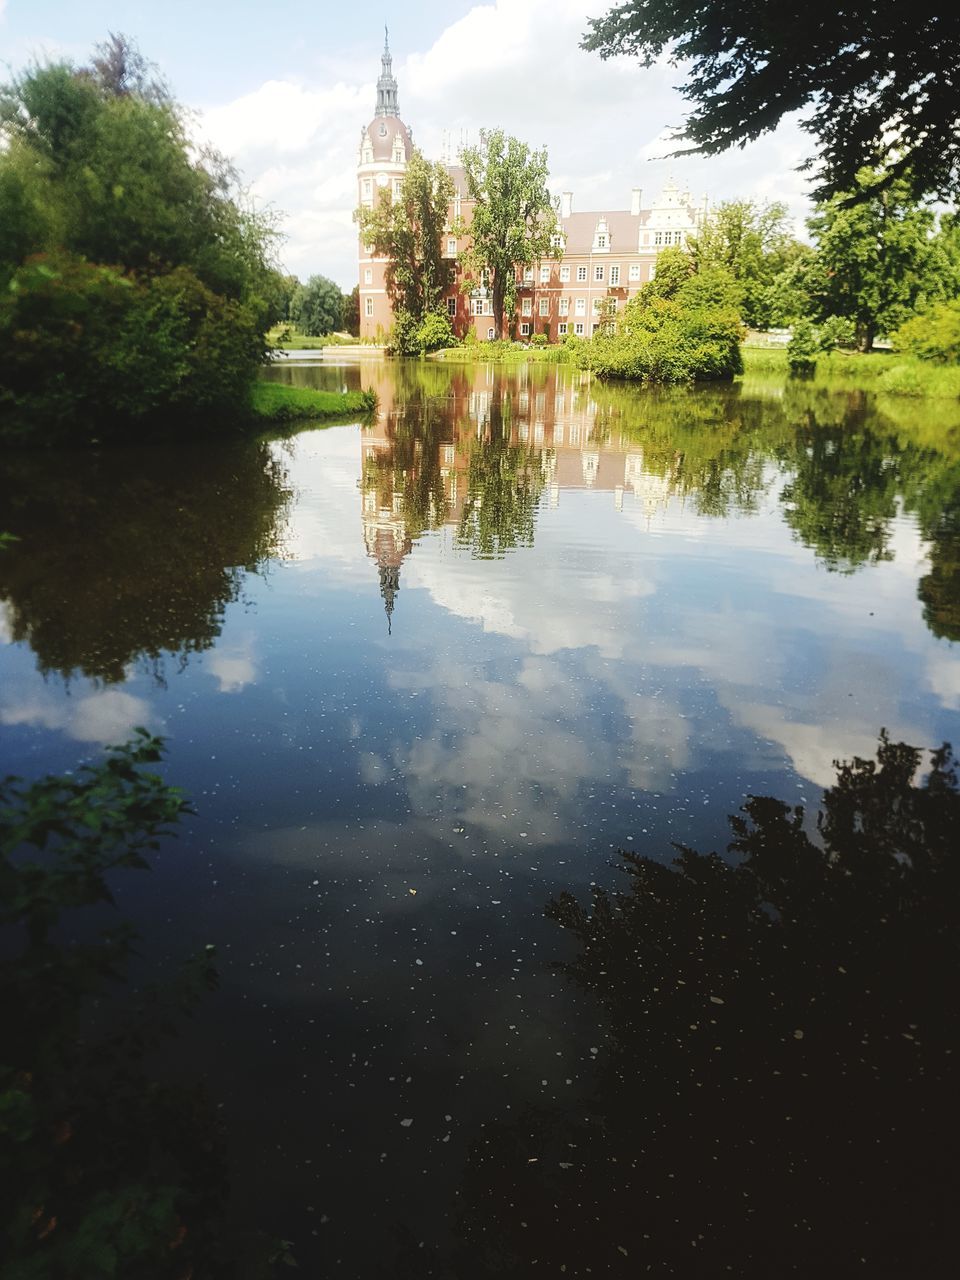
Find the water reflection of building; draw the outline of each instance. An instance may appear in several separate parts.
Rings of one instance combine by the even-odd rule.
[[[392,617],[402,561],[423,533],[450,531],[454,545],[465,546],[464,528],[484,504],[484,456],[498,449],[510,453],[512,482],[536,494],[533,505],[560,506],[562,490],[586,490],[609,494],[616,509],[623,510],[625,497],[630,495],[650,522],[661,516],[679,492],[679,456],[667,449],[651,457],[636,439],[620,429],[613,414],[595,399],[593,382],[587,376],[548,366],[523,366],[506,374],[489,365],[450,369],[428,365],[425,369],[390,365],[373,377],[380,404],[379,420],[362,435],[362,518],[366,551],[377,564],[388,619]]]

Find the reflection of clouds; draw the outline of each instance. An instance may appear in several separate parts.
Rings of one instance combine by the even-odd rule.
[[[939,647],[927,658],[926,675],[928,685],[937,697],[943,707],[952,710],[960,710],[960,653],[957,645],[948,649],[944,643],[943,647]]]
[[[534,654],[548,655],[595,645],[606,658],[621,658],[632,637],[624,628],[623,603],[652,595],[656,588],[649,571],[650,561],[643,564],[624,542],[615,517],[606,512],[591,531],[590,545],[576,546],[567,541],[562,524],[541,513],[535,553],[528,557],[524,551],[516,551],[502,561],[472,560],[466,552],[446,557],[432,556],[424,545],[403,566],[407,584],[427,590],[435,602],[452,613],[479,622],[485,631],[523,641]]]
[[[138,725],[149,727],[153,717],[147,701],[118,689],[104,689],[74,698],[56,698],[44,690],[16,699],[5,694],[0,702],[0,723],[11,726],[25,725],[63,732],[75,741],[105,744],[119,743],[127,738]]]
[[[321,566],[326,577],[345,582],[370,582],[370,568],[362,537],[359,484],[361,473],[359,438],[360,427],[329,427],[321,432],[304,434],[295,442],[297,495],[284,544],[284,553],[295,573],[300,565],[313,569]]]
[[[257,666],[253,653],[253,639],[249,636],[240,642],[223,648],[217,647],[206,659],[206,669],[218,680],[220,693],[234,693],[240,691],[257,680],[258,674]]]

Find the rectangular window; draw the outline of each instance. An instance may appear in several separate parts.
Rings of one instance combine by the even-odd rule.
[[[521,323],[520,328],[520,332],[521,336],[529,336],[531,327],[529,323]]]
[[[656,265],[651,265],[649,270],[649,274],[648,278],[651,282],[655,278],[656,270]]]
[[[523,282],[528,284],[533,282],[534,276],[534,272],[532,267],[528,267],[524,269],[523,276]]]
[[[628,273],[630,282],[638,282],[641,278],[641,270],[639,264],[630,264]]]
[[[568,332],[568,323],[564,322],[560,322],[558,326],[558,332],[560,336],[566,336]]]
[[[449,296],[447,299],[447,311],[449,317],[455,317],[457,312],[457,300],[456,296]]]
[[[586,301],[583,297],[575,299],[575,315],[585,315],[586,311]]]
[[[601,310],[603,299],[600,297],[594,297],[592,300],[592,310],[595,315],[599,314]]]
[[[603,282],[604,278],[604,266],[600,264],[595,266],[594,271],[594,278],[596,282]]]
[[[471,313],[475,316],[481,316],[483,313],[483,302],[479,299],[473,299],[471,302]]]
[[[364,269],[364,284],[372,284],[372,269],[368,267]]]
[[[544,317],[549,316],[550,312],[550,302],[549,298],[541,298],[539,301],[539,316]]]
[[[654,236],[654,246],[660,246],[664,244],[664,233],[661,231],[657,231]]]
[[[610,273],[609,282],[612,287],[617,287],[620,283],[620,269],[619,265],[612,265],[610,268]]]
[[[487,334],[487,340],[493,340],[495,336],[495,331],[494,327],[488,327]]]
[[[559,268],[559,278],[560,282],[565,283],[570,281],[570,265],[561,265]]]
[[[368,296],[365,300],[365,316],[370,319],[373,315],[374,309],[373,298]]]
[[[549,265],[542,265],[540,268],[540,282],[545,284],[550,282],[551,269]]]
[[[523,298],[521,305],[521,314],[524,316],[532,316],[532,298]]]
[[[372,197],[372,179],[364,179],[363,184],[363,194],[364,198],[369,199]]]
[[[606,235],[601,233],[597,235],[597,247],[600,249],[605,249],[607,246],[607,239]]]
[[[592,331],[594,334],[597,333],[600,328],[599,322],[594,322],[592,326]]]
[[[456,257],[457,253],[457,240],[453,237],[447,238],[447,257]]]
[[[559,298],[559,315],[563,317],[567,316],[569,313],[569,298],[565,297]]]
[[[576,336],[583,336],[585,331],[585,327],[583,322],[576,322],[574,327]]]
[[[587,268],[585,265],[577,266],[577,282],[585,282],[587,279]]]
[[[400,199],[402,191],[402,180],[398,178],[395,178],[393,184],[393,195],[394,199]]]

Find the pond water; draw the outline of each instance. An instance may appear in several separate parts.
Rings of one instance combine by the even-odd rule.
[[[591,934],[562,893],[589,907],[591,887],[631,890],[620,850],[669,864],[677,843],[737,861],[728,820],[754,794],[805,807],[793,836],[819,849],[815,815],[840,761],[875,756],[880,733],[925,749],[960,740],[960,446],[941,408],[760,379],[730,388],[658,393],[600,386],[565,368],[389,364],[279,366],[270,376],[307,386],[376,388],[377,421],[304,432],[285,442],[118,451],[93,457],[6,456],[0,463],[0,525],[19,539],[0,552],[0,775],[66,771],[142,725],[167,737],[165,774],[188,792],[196,809],[149,873],[118,882],[119,904],[159,967],[213,941],[223,981],[188,1031],[183,1050],[223,1105],[238,1214],[291,1242],[305,1275],[944,1274],[952,1169],[956,974],[941,971],[958,901],[927,883],[902,922],[895,975],[874,932],[849,942],[860,899],[817,900],[827,972],[774,964],[751,933],[737,958],[726,888],[678,899],[653,876],[638,928]],[[907,769],[874,832],[890,829],[911,780]],[[754,915],[755,931],[787,918],[780,902]],[[952,844],[952,828],[927,814],[931,841]],[[861,964],[855,998],[834,988]]]

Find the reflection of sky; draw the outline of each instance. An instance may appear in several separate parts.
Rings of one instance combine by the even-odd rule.
[[[246,1117],[264,1088],[277,1100],[269,1121],[251,1120],[253,1141],[262,1141],[278,1198],[303,1200],[355,1229],[359,1188],[401,1217],[457,1177],[458,1158],[478,1116],[576,1089],[586,1051],[542,964],[556,939],[539,918],[551,892],[609,878],[617,846],[669,854],[669,840],[723,846],[727,816],[750,790],[814,801],[839,755],[872,754],[879,728],[922,745],[959,737],[960,667],[954,648],[929,636],[916,595],[925,549],[909,519],[895,524],[892,560],[851,575],[828,574],[782,523],[775,470],[754,517],[699,518],[694,503],[669,497],[653,511],[630,493],[567,488],[540,503],[534,544],[495,560],[473,559],[447,526],[425,535],[405,554],[389,637],[376,564],[365,549],[361,519],[361,428],[309,432],[289,446],[290,481],[296,493],[284,555],[267,576],[250,575],[213,649],[165,670],[163,682],[136,666],[120,688],[42,678],[23,644],[0,648],[0,772],[62,769],[141,723],[168,735],[167,773],[191,795],[199,814],[144,887],[126,891],[156,949],[166,954],[212,938],[219,944],[225,984],[195,1042]],[[334,1186],[324,1171],[330,1141],[338,1154]]]

